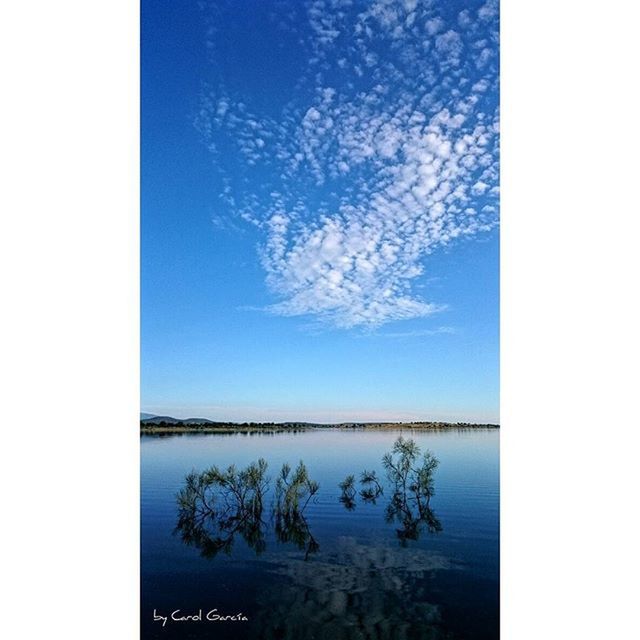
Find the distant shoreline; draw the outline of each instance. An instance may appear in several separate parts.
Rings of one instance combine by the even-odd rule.
[[[140,434],[203,433],[217,433],[221,434],[242,433],[282,433],[289,432],[333,430],[370,431],[400,430],[423,431],[500,429],[500,425],[492,424],[433,422],[338,423],[332,424],[298,423],[217,423],[209,422],[184,424],[179,422],[174,423],[141,421],[140,428]]]

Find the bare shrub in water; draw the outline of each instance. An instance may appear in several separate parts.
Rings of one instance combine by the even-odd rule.
[[[198,548],[205,557],[213,557],[221,551],[231,553],[235,534],[239,535],[259,554],[266,549],[265,532],[267,523],[263,520],[264,500],[270,481],[266,474],[268,465],[263,458],[243,469],[237,469],[233,464],[224,471],[215,466],[201,473],[192,472],[186,476],[184,486],[177,495],[178,511],[178,520],[175,532],[180,534],[183,541]],[[273,511],[276,537],[281,542],[292,542],[302,549],[306,549],[306,555],[317,550],[319,546],[311,534],[303,513],[309,502],[319,489],[319,484],[310,478],[302,460],[292,475],[289,465],[284,465],[276,484],[276,503]]]
[[[394,443],[392,450],[383,456],[382,461],[390,487],[390,498],[385,511],[386,520],[390,523],[397,522],[402,525],[396,532],[403,546],[409,540],[418,539],[421,529],[426,528],[431,534],[442,530],[441,524],[430,507],[430,501],[435,492],[434,485],[434,474],[439,462],[429,450],[423,454],[414,440],[400,437]],[[383,486],[375,471],[364,470],[360,476],[361,489],[360,498],[366,503],[376,504],[376,500],[384,493]],[[350,475],[338,485],[341,490],[340,500],[349,511],[355,509],[355,477]]]
[[[305,464],[301,461],[292,475],[290,465],[284,463],[279,477],[276,483],[276,498],[278,510],[287,511],[299,510],[303,512],[312,497],[316,494],[319,489],[319,484],[310,479]]]
[[[265,548],[262,517],[264,496],[268,488],[269,480],[266,476],[267,464],[263,458],[256,463],[251,463],[245,470],[238,470],[233,464],[224,471],[215,466],[199,474],[194,472],[187,475],[184,486],[177,495],[178,511],[178,523],[176,529],[181,535],[184,542],[200,548],[203,555],[211,557],[222,551],[229,553],[232,548],[234,536],[237,534],[243,537],[249,546],[260,554]]]
[[[285,543],[292,542],[300,549],[305,551],[305,559],[320,548],[311,532],[307,521],[303,514],[310,501],[319,489],[319,484],[315,481],[311,480],[304,464],[301,460],[293,474],[288,464],[284,464],[276,484],[275,530],[278,541]]]
[[[428,505],[430,499],[434,494],[433,474],[439,463],[433,454],[429,450],[425,453],[420,461],[420,455],[421,451],[417,444],[411,439],[405,439],[401,436],[395,441],[392,451],[384,455],[382,462],[387,474],[388,479],[397,487],[415,494],[417,499],[422,499]]]
[[[354,510],[356,505],[354,498],[356,494],[355,483],[355,479],[354,475],[349,475],[338,485],[341,490],[341,495],[340,500],[347,510]]]
[[[375,471],[368,471],[366,470],[361,473],[360,482],[363,487],[360,492],[360,496],[363,501],[375,504],[377,498],[383,495],[383,489],[378,479]]]
[[[406,545],[408,540],[416,540],[419,536],[424,525],[431,534],[442,530],[441,524],[430,507],[430,501],[435,492],[433,476],[439,462],[429,450],[420,458],[421,450],[411,438],[406,440],[401,436],[395,441],[392,451],[384,455],[382,463],[393,486],[393,494],[386,510],[386,518],[388,522],[399,522],[403,528],[395,530],[402,544]]]

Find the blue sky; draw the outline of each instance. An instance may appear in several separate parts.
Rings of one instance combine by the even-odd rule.
[[[422,2],[414,0],[369,0],[163,2],[142,0],[141,230],[142,234],[142,411],[178,416],[238,420],[307,420],[324,421],[428,419],[498,421],[499,356],[498,119],[497,2]]]

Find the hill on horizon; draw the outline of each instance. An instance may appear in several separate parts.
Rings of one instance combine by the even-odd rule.
[[[179,419],[169,416],[159,416],[152,414],[140,412],[140,422],[143,424],[159,424],[163,422],[167,424],[202,424],[213,423],[213,421],[205,418],[195,418]]]

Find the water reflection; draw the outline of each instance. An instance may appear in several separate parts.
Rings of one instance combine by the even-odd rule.
[[[419,550],[408,550],[360,544],[351,538],[340,538],[336,553],[316,557],[311,563],[292,557],[281,560],[274,572],[283,579],[284,585],[264,591],[258,599],[257,616],[253,621],[253,637],[269,640],[276,639],[300,640],[325,638],[333,640],[370,639],[388,640],[417,639],[443,639],[448,637],[441,625],[441,609],[429,601],[432,580],[436,572],[453,568],[446,558]]]
[[[395,441],[392,451],[384,455],[382,461],[390,487],[391,496],[385,511],[385,519],[389,524],[397,523],[402,526],[395,531],[402,545],[406,547],[408,540],[417,540],[424,529],[431,533],[440,532],[443,527],[430,506],[431,497],[435,494],[434,483],[434,474],[439,462],[429,450],[421,456],[421,450],[412,439],[405,439],[401,436]],[[359,496],[364,503],[375,504],[377,499],[384,494],[384,489],[375,472],[364,470],[360,476],[361,490]],[[356,510],[356,501],[355,475],[349,475],[338,485],[341,490],[340,502],[350,511]]]
[[[301,460],[293,475],[288,464],[283,465],[280,476],[276,483],[276,504],[274,513],[275,521],[275,531],[277,540],[282,543],[292,542],[301,550],[305,550],[305,561],[309,555],[318,551],[319,545],[311,533],[307,520],[304,516],[304,512],[311,499],[315,496],[319,489],[319,484],[309,478],[306,468]]]
[[[215,557],[220,551],[231,553],[235,534],[240,535],[251,548],[258,554],[265,550],[266,545],[264,540],[263,499],[269,483],[266,478],[267,462],[261,459],[256,463],[250,464],[245,470],[237,471],[233,465],[223,472],[215,466],[200,474],[193,472],[186,477],[184,486],[177,495],[178,507],[178,520],[176,531],[180,533],[183,541],[198,548],[204,557]]]
[[[363,487],[360,492],[360,496],[363,501],[367,503],[376,504],[377,498],[383,495],[383,489],[378,479],[375,471],[366,471],[366,470],[361,473],[360,482]]]
[[[284,544],[291,543],[305,552],[305,560],[319,549],[319,544],[313,535],[303,512],[319,490],[319,484],[310,478],[304,463],[300,462],[293,472],[289,464],[284,464],[275,484],[275,500],[268,523],[263,516],[265,495],[271,482],[266,475],[268,464],[264,459],[260,459],[241,471],[233,465],[224,470],[213,467],[201,473],[191,472],[185,479],[185,484],[178,494],[178,520],[175,533],[179,534],[184,542],[199,549],[204,557],[213,558],[220,552],[231,553],[235,536],[239,535],[258,556],[266,549],[265,533],[269,524],[273,525],[276,540]],[[421,450],[413,440],[400,437],[395,441],[392,451],[383,456],[382,464],[386,472],[389,499],[385,511],[385,522],[400,525],[395,532],[403,547],[411,540],[417,540],[424,529],[434,534],[443,528],[430,506],[430,501],[435,492],[433,476],[439,462],[429,450],[421,456]],[[358,494],[354,475],[348,475],[339,485],[341,492],[339,500],[349,512],[356,510],[356,495],[364,504],[374,504],[386,492],[375,471],[364,470],[360,475],[360,490]]]
[[[276,484],[276,501],[268,523],[263,516],[265,495],[268,490],[269,480],[266,476],[268,465],[263,458],[243,469],[238,471],[233,464],[223,471],[214,466],[200,474],[193,472],[187,475],[184,486],[178,494],[178,520],[174,533],[179,534],[183,542],[199,549],[203,557],[213,558],[221,551],[227,554],[231,553],[235,536],[239,535],[258,556],[266,549],[265,534],[269,523],[273,524],[277,540],[282,543],[292,543],[305,552],[305,559],[320,548],[311,531],[303,512],[319,489],[319,484],[311,479],[302,460],[293,474],[289,465],[284,464]]]
[[[338,485],[341,490],[341,495],[339,500],[345,507],[349,511],[353,511],[356,506],[355,498],[356,494],[355,483],[355,478],[353,475],[349,475]]]
[[[295,438],[263,438],[250,440],[245,436],[193,436],[159,440],[145,439],[143,453],[143,638],[178,637],[233,639],[278,638],[368,638],[445,638],[491,640],[498,638],[497,433],[461,437],[457,434],[411,435],[424,450],[432,449],[442,461],[425,490],[414,490],[408,473],[405,499],[401,482],[391,481],[382,463],[383,454],[391,450],[399,434],[308,433]],[[199,495],[197,476],[215,462],[223,470],[233,461],[240,471],[262,456],[270,463],[264,477],[272,476],[262,498],[262,510],[232,509],[219,527],[208,507],[224,507],[223,491],[207,487],[202,504],[183,503],[179,520],[185,539],[202,549],[185,546],[179,538],[168,539],[177,522],[176,494],[188,486],[185,475],[193,466],[197,470],[190,492]],[[308,464],[309,475],[321,485],[300,519],[295,518],[295,508],[276,517],[276,485],[284,459],[293,462],[288,478],[290,484],[300,457]],[[153,609],[193,608],[201,606],[231,612],[239,608],[251,619],[245,624],[212,628],[208,625],[160,629],[153,621]],[[348,474],[353,476],[351,496],[353,511],[338,502],[342,489],[338,485]],[[446,534],[430,535],[426,504],[441,517]],[[415,471],[423,467],[422,453],[412,465]],[[260,533],[263,544],[254,544],[252,530]],[[215,555],[214,559],[199,558],[201,551]],[[298,509],[308,499],[298,494]],[[228,506],[237,506],[233,496],[228,496]],[[386,521],[387,509],[394,515],[391,523]],[[409,536],[419,528],[417,543]],[[399,454],[391,456],[398,469]],[[305,553],[311,541],[312,553]]]

